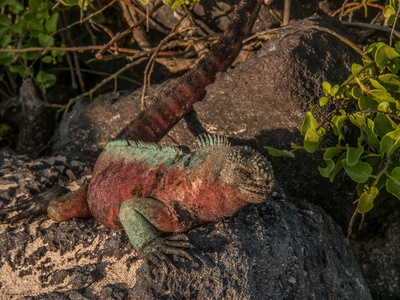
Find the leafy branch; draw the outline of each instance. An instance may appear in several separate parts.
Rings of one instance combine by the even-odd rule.
[[[332,182],[339,172],[343,171],[357,184],[356,188],[358,196],[356,209],[350,221],[348,232],[349,237],[357,214],[361,214],[363,221],[364,215],[374,207],[374,202],[384,188],[390,194],[400,199],[400,49],[400,43],[396,41],[394,48],[382,42],[374,43],[365,47],[362,54],[363,60],[363,65],[353,64],[349,78],[339,86],[326,82],[322,84],[324,96],[319,99],[319,103],[314,105],[311,110],[306,113],[300,131],[304,139],[302,145],[292,144],[292,150],[280,150],[265,146],[271,156],[287,156],[294,157],[294,152],[301,149],[311,153],[318,151],[324,152],[323,156],[326,166],[318,166],[320,174]],[[333,111],[329,116],[331,130],[337,138],[337,144],[327,148],[320,147],[327,130],[314,118],[315,110],[330,103],[334,103],[339,107],[338,111]],[[391,0],[384,13],[388,25],[395,25],[400,6],[398,0]],[[345,126],[357,128],[360,134],[357,139],[346,142],[344,131]]]

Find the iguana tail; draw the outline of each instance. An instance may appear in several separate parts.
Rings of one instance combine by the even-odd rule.
[[[263,0],[241,0],[235,12],[234,17],[222,36],[211,50],[209,54],[199,60],[191,70],[181,77],[162,94],[145,112],[141,114],[118,134],[117,139],[124,139],[139,140],[147,142],[157,142],[162,139],[171,128],[187,113],[191,110],[194,103],[202,99],[206,93],[205,87],[215,81],[215,77],[218,72],[225,71],[233,62],[242,48],[242,42],[250,33],[257,16]]]

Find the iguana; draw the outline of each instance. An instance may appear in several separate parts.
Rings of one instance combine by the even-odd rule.
[[[108,143],[96,162],[88,189],[83,188],[50,200],[47,211],[49,217],[56,221],[63,221],[75,217],[88,217],[92,215],[105,226],[126,231],[132,244],[139,254],[148,259],[157,266],[166,269],[174,266],[166,254],[173,254],[191,259],[185,248],[192,247],[184,234],[161,237],[159,233],[181,233],[197,225],[231,216],[250,203],[259,203],[264,201],[271,195],[274,185],[272,170],[269,161],[258,152],[246,146],[231,146],[225,137],[214,135],[204,135],[197,139],[195,151],[191,152],[175,147],[132,141],[115,141]],[[10,207],[2,212],[16,210]],[[23,214],[30,214],[26,210]]]
[[[73,193],[62,187],[56,187],[39,195],[40,203],[35,199],[10,208],[0,209],[0,215],[23,208],[23,212],[7,220],[13,222],[28,217],[35,217],[46,212],[54,221],[62,221],[77,217],[88,217],[92,215],[104,224],[113,228],[126,230],[135,249],[159,267],[174,266],[165,254],[176,254],[190,258],[183,249],[191,246],[182,235],[163,238],[158,238],[157,230],[168,232],[182,232],[196,225],[209,221],[216,221],[224,217],[233,215],[246,204],[261,202],[270,194],[273,186],[272,173],[269,163],[257,152],[246,147],[231,147],[223,137],[210,137],[198,140],[198,149],[192,154],[183,152],[177,148],[160,146],[135,141],[158,142],[191,108],[193,103],[203,98],[206,86],[214,81],[217,72],[225,70],[233,61],[241,49],[242,41],[250,32],[258,13],[262,0],[241,0],[237,8],[234,18],[221,38],[213,48],[209,55],[199,61],[190,72],[182,77],[173,85],[148,109],[122,131],[117,137],[127,141],[117,141],[109,143],[97,160],[89,187],[86,185]],[[163,197],[158,199],[153,196]]]

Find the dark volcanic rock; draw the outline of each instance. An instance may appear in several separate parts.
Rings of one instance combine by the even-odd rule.
[[[399,299],[400,291],[400,200],[390,195],[389,197],[376,201],[374,209],[365,216],[364,224],[361,231],[355,231],[356,235],[351,241],[351,247],[353,251],[374,299],[383,299],[392,300]]]
[[[138,257],[124,232],[106,228],[93,219],[85,220],[75,219],[61,223],[55,223],[50,220],[14,226],[0,225],[0,298],[31,296],[26,299],[179,299],[267,299],[315,299],[319,298],[370,299],[370,294],[339,227],[322,209],[301,200],[286,199],[282,192],[278,192],[263,204],[250,206],[240,212],[237,216],[218,223],[210,223],[196,228],[188,232],[190,240],[196,248],[194,262],[174,257],[175,265],[181,270],[180,274],[170,271],[168,275]],[[10,152],[0,152],[2,178],[0,182],[2,202],[7,203],[16,196],[13,179],[21,191],[34,184],[29,176],[32,166],[37,166],[38,182],[48,182],[53,176],[53,166],[21,156],[10,158]],[[27,174],[21,179],[18,174]]]
[[[241,211],[238,216],[220,223],[200,227],[189,232],[189,236],[201,258],[190,268],[191,263],[183,262],[177,264],[183,273],[166,276],[160,271],[149,272],[145,264],[138,270],[136,283],[133,290],[136,299],[299,299],[351,299],[355,298],[370,299],[369,293],[361,278],[353,276],[359,272],[357,266],[338,225],[319,208],[311,204],[294,199],[289,201],[280,195],[276,195],[263,204],[252,206]]]

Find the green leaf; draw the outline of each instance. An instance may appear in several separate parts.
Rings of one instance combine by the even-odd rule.
[[[387,64],[387,68],[388,68],[390,72],[397,74],[399,72],[400,68],[400,63],[396,60],[392,60]]]
[[[374,100],[373,99],[371,95],[367,95],[361,94],[363,95],[360,95],[358,103],[360,109],[363,110],[371,109],[375,109],[378,107],[379,103]]]
[[[323,168],[319,166],[318,167],[319,170],[322,176],[328,179],[335,166],[333,159],[336,156],[340,153],[341,153],[341,150],[340,150],[335,147],[331,147],[327,150],[326,150],[323,157],[327,165],[327,167]]]
[[[11,35],[7,34],[5,35],[1,38],[0,39],[0,44],[2,48],[5,48],[10,44],[11,40]]]
[[[390,160],[392,153],[400,147],[400,129],[398,129],[387,133],[386,135],[382,137],[380,144],[380,148],[382,152],[387,153],[387,156]]]
[[[383,16],[384,14],[385,18],[388,18],[396,14],[396,10],[391,6],[387,5],[385,8],[384,12],[383,10]]]
[[[51,53],[52,56],[55,57],[60,56],[64,56],[66,52],[65,50],[52,50]],[[65,47],[65,45],[61,45],[61,47]]]
[[[25,22],[22,20],[18,20],[18,22],[13,25],[11,29],[12,29],[12,32],[21,36],[24,36],[25,26]]]
[[[357,164],[358,163],[361,156],[364,151],[364,148],[360,145],[356,148],[350,148],[347,143],[346,148],[347,146],[346,159],[346,164],[351,167]]]
[[[2,52],[0,52],[0,65],[9,66],[13,61],[13,56],[10,55],[10,54]]]
[[[358,64],[357,65],[356,63],[352,65],[351,69],[351,73],[354,75],[356,75],[362,68],[362,66]]]
[[[388,62],[393,59],[400,57],[400,54],[393,48],[385,44],[380,47],[377,50],[375,54],[375,61],[378,66],[382,69],[383,69]]]
[[[177,1],[173,3],[171,7],[172,9],[173,10],[174,10],[181,7],[182,3],[179,1]]]
[[[42,1],[40,0],[29,0],[29,8],[32,10],[30,11],[37,12],[39,8]]]
[[[330,93],[330,95],[333,97],[338,93],[339,89],[339,85],[335,85],[331,88]]]
[[[385,136],[387,133],[392,131],[396,129],[397,125],[396,124],[388,115],[383,115],[385,114],[378,113],[374,119],[375,129],[378,135],[381,137]]]
[[[18,1],[13,0],[9,0],[5,2],[9,5],[8,7],[11,13],[15,14],[13,15],[18,15],[20,12],[24,10],[24,6]]]
[[[367,136],[368,143],[377,149],[380,145],[377,135],[374,131],[374,122],[370,119],[367,116],[364,120],[363,129]],[[350,115],[349,118],[352,123],[358,127],[361,127],[361,122],[362,118],[361,114],[357,113],[356,114]]]
[[[319,100],[319,105],[322,107],[326,105],[329,101],[329,97],[321,97]]]
[[[325,81],[325,82],[322,83],[323,91],[323,92],[325,96],[329,96],[331,92],[331,84]]]
[[[385,88],[393,92],[400,92],[400,79],[398,75],[389,73],[388,74],[380,75],[378,78],[382,84],[383,86],[384,84]]]
[[[27,28],[31,34],[31,36],[36,38],[40,35],[39,34],[44,32],[43,21],[44,20],[34,20],[30,22],[29,22],[27,26]]]
[[[293,158],[295,157],[294,153],[291,152],[286,150],[281,150],[274,148],[265,146],[264,149],[266,149],[271,156],[275,157],[288,156]]]
[[[371,78],[369,79],[373,87],[379,90],[386,91],[386,88],[382,85],[376,80]]]
[[[11,65],[9,67],[10,72],[19,74],[22,78],[26,78],[26,77],[30,76],[31,72],[29,71],[27,71],[26,67],[25,67],[22,65],[15,66]]]
[[[344,122],[347,118],[348,117],[346,112],[344,110],[340,110],[341,116],[339,116],[335,115],[332,119],[330,123],[335,135],[339,137],[340,140],[344,140],[344,136],[342,132],[342,129]]]
[[[52,47],[54,45],[55,41],[53,37],[49,35],[42,33],[41,32],[38,36],[40,45],[46,47]]]
[[[361,194],[361,195],[359,199],[358,206],[358,212],[362,214],[362,213],[366,213],[372,209],[374,205],[374,203],[373,205],[374,200],[379,193],[379,191],[376,187],[372,187],[368,190]]]
[[[360,87],[358,86],[354,86],[351,91],[351,96],[355,98],[356,99],[360,98],[360,97],[363,93]]]
[[[343,161],[345,160],[346,154],[347,153],[342,153],[341,155],[336,162],[334,169],[332,171],[329,176],[329,179],[331,183],[335,180],[334,179],[339,172],[343,169]]]
[[[11,20],[7,15],[3,14],[1,14],[0,17],[0,34],[4,33],[4,32],[9,30],[11,25]]]
[[[314,105],[311,110],[307,112],[300,130],[301,133],[304,137],[305,135],[309,129],[315,129],[318,127],[318,123],[315,119],[313,115],[314,115],[314,112],[317,106],[318,105]]]
[[[52,56],[48,55],[41,58],[41,60],[42,62],[47,63],[51,63],[53,59]]]
[[[312,153],[318,150],[319,150],[323,135],[325,134],[325,129],[321,128],[317,132],[314,128],[310,128],[306,133],[304,139],[304,148],[307,152]]]
[[[42,87],[47,88],[48,88],[54,85],[56,81],[56,77],[54,74],[43,72],[45,71],[41,70],[37,73],[36,80],[40,83]]]
[[[385,102],[391,102],[396,103],[396,101],[389,93],[385,91],[376,90],[372,90],[367,93],[372,96],[373,100],[377,101],[378,103]]]
[[[394,168],[390,176],[388,176],[388,178],[386,182],[386,189],[387,191],[395,196],[400,199],[400,167],[395,167],[397,168]]]
[[[45,28],[49,33],[53,33],[57,31],[57,26],[59,15],[58,13],[55,13],[51,15],[49,19],[46,20],[45,24]]]
[[[343,160],[343,166],[346,172],[352,180],[358,183],[363,183],[367,181],[371,175],[372,171],[372,168],[368,163],[360,161],[356,164],[352,166],[349,166],[346,161],[347,160]]]

